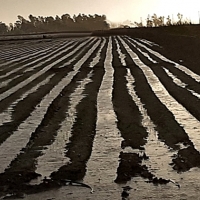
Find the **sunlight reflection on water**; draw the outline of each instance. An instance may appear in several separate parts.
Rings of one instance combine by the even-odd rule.
[[[87,171],[86,175],[84,179],[85,182],[91,182],[97,184],[100,182],[105,184],[110,183],[114,181],[116,177],[116,171],[113,169],[117,169],[120,149],[122,139],[120,136],[119,131],[116,124],[117,119],[114,112],[112,102],[112,93],[113,77],[112,58],[112,42],[110,37],[105,61],[104,65],[105,67],[105,74],[98,94],[97,103],[97,107],[98,111],[96,131],[96,136],[93,143],[93,147],[91,156],[87,164]]]

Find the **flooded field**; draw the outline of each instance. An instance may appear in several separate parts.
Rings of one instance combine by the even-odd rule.
[[[28,200],[37,199],[130,199],[199,199],[200,173],[200,107],[200,75],[191,70],[189,66],[180,65],[156,50],[161,46],[150,41],[126,36],[111,36],[109,37],[95,37],[46,40],[40,40],[3,43],[0,44],[0,185],[0,199],[16,199],[23,198]]]

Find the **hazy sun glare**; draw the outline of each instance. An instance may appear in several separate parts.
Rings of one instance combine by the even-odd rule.
[[[150,2],[149,5],[149,11],[151,11],[151,14],[155,13],[160,16],[164,16],[171,15],[169,16],[174,18],[175,21],[177,18],[177,14],[179,13],[183,15],[183,19],[189,19],[193,22],[198,22],[199,20],[200,2],[199,0],[171,0],[165,1],[157,0],[157,2],[153,5],[152,6]]]
[[[177,18],[177,14],[179,13],[183,14],[183,18],[191,19],[191,21],[196,23],[199,22],[200,0],[94,0],[84,0],[80,1],[74,0],[34,0],[0,0],[0,20],[7,23],[11,22],[15,22],[17,19],[17,15],[23,15],[26,19],[30,13],[36,16],[51,16],[60,15],[67,13],[71,15],[76,14],[82,13],[87,14],[105,14],[110,21],[117,22],[122,22],[126,20],[141,22],[139,21],[142,19],[144,23],[149,14],[151,16],[155,13],[159,16],[165,16],[170,15],[171,19],[173,17],[176,22]]]

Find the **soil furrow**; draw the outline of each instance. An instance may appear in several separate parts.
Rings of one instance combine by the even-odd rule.
[[[128,148],[126,147],[120,154],[120,163],[117,171],[118,175],[115,181],[115,182],[120,183],[125,183],[133,178],[133,177],[140,176],[147,179],[152,182],[157,179],[157,178],[154,173],[150,172],[147,166],[143,165],[144,161],[144,160],[148,159],[148,153],[146,150],[146,144],[147,136],[148,134],[152,135],[152,132],[157,133],[154,129],[155,126],[149,117],[134,89],[134,85],[133,85],[135,81],[131,75],[130,70],[127,66],[125,61],[123,69],[125,69],[125,75],[124,73],[126,84],[126,88],[121,89],[123,90],[119,90],[117,91],[127,90],[129,96],[131,100],[134,104],[137,112],[133,113],[130,113],[124,116],[124,118],[139,118],[139,123],[138,123],[141,128],[140,127],[140,132],[136,132],[137,133],[136,135],[134,129],[131,131],[132,137],[130,137],[129,141],[133,140],[137,140],[139,146],[135,150],[134,148],[136,147],[129,145],[133,148]],[[122,56],[122,52],[118,49],[119,56],[115,55],[115,58],[120,58],[121,63],[123,63],[124,62],[123,58],[127,57],[126,56]],[[122,136],[124,136],[124,130],[121,131]],[[113,99],[117,99],[117,97],[113,95]],[[138,140],[138,134],[140,135],[140,140]],[[162,179],[164,181],[168,179]],[[117,78],[120,77],[118,74]],[[138,125],[133,124],[137,127]],[[142,132],[143,130],[143,134],[142,136]],[[160,178],[163,177],[162,175]],[[123,112],[124,108],[122,111]]]
[[[147,133],[141,123],[141,115],[135,103],[132,99],[127,90],[127,85],[126,87],[127,82],[126,77],[125,77],[127,73],[126,66],[122,66],[117,51],[117,47],[115,42],[113,40],[113,58],[114,58],[112,63],[114,70],[114,80],[112,98],[114,109],[115,112],[118,120],[117,124],[120,131],[124,140],[122,143],[122,148],[124,148],[128,146],[130,146],[134,149],[138,149],[144,145],[146,141]],[[122,103],[122,102],[126,102],[127,103]]]
[[[196,109],[199,105],[200,101],[200,99],[192,94],[191,91],[187,90],[185,87],[181,87],[175,83],[171,77],[167,75],[166,71],[164,70],[162,66],[164,65],[165,67],[165,64],[159,64],[161,63],[155,64],[149,64],[149,62],[140,52],[136,52],[141,60],[152,69],[162,83],[168,91],[170,95],[171,95],[182,105],[194,116],[199,120],[200,120],[200,114],[198,110]],[[200,90],[199,84],[198,87]],[[186,102],[190,102],[189,104]]]
[[[42,108],[42,107],[46,110],[45,113],[42,111],[45,114],[44,117],[40,119],[41,123],[32,134],[29,142],[24,150],[24,153],[21,153],[18,158],[13,161],[10,166],[2,176],[5,177],[9,174],[10,177],[11,173],[14,181],[17,176],[18,178],[19,171],[23,172],[27,168],[27,173],[22,177],[23,181],[20,178],[19,182],[28,181],[37,176],[34,172],[35,168],[35,158],[39,156],[42,152],[38,150],[43,148],[44,145],[47,145],[52,143],[62,120],[64,120],[65,116],[65,111],[68,106],[68,102],[66,105],[66,99],[69,103],[69,94],[70,90],[75,91],[74,90],[79,84],[78,79],[82,80],[83,78],[87,76],[88,72],[84,73],[82,72],[78,73],[80,78],[74,76],[80,68],[88,59],[92,59],[94,53],[99,43],[98,43],[86,53],[84,57],[79,61],[75,64],[74,69],[76,71],[73,71],[66,77],[54,88],[54,92],[50,94],[57,98],[52,99],[52,104],[49,102],[50,100],[48,96],[43,99],[41,103],[41,107],[35,108],[34,113],[38,112],[36,110]],[[23,161],[23,159],[28,159],[27,162],[22,162],[20,166],[18,161]],[[31,176],[31,174],[35,174],[35,177]],[[44,105],[52,105],[48,108],[49,107]],[[6,183],[9,180],[5,180]],[[38,120],[39,115],[36,119]],[[56,95],[61,93],[61,95]],[[70,85],[68,85],[70,81]],[[72,77],[73,79],[71,82]],[[12,183],[12,181],[9,182]],[[34,115],[33,116],[34,119]]]
[[[21,62],[25,64],[31,61],[32,61],[33,58],[39,54],[37,53],[41,53],[40,52],[36,52],[32,54],[28,54],[27,56],[27,52],[25,56],[20,56],[20,54],[17,58],[13,59],[12,58],[12,52],[10,49],[8,52],[8,59],[9,61],[2,63],[0,66],[1,70],[2,68],[6,68],[15,64],[16,63]],[[53,43],[53,47],[52,45],[52,41],[51,44],[48,44],[48,49],[44,48],[44,50],[41,50],[41,52],[52,49],[59,48],[59,47],[64,45],[67,43],[65,42],[57,42],[59,43],[55,45],[54,41]],[[13,54],[15,55],[15,50],[13,50]]]
[[[139,45],[146,49],[147,51],[151,53],[152,54],[148,54],[152,56],[152,58],[157,59],[159,59],[158,62],[159,62],[160,58],[162,62],[165,63],[165,62],[169,64],[170,63],[174,65],[174,67],[175,67],[181,70],[190,76],[198,82],[200,82],[200,75],[194,72],[188,68],[171,60],[167,58],[159,53],[149,48],[144,45],[142,45],[136,41],[132,39],[131,39],[132,41],[137,43]]]
[[[65,42],[64,42],[60,45],[53,46],[50,48],[48,48],[48,52],[49,51],[53,53],[47,54],[47,51],[45,51],[46,55],[45,58],[55,58],[55,55],[58,51],[61,58],[61,53],[61,51],[63,51],[62,53],[65,53],[65,49],[69,50],[73,48],[69,48],[69,46],[73,47],[72,44],[76,45],[74,46],[76,47],[82,43],[79,41],[73,41],[67,42],[69,41]],[[5,66],[4,68],[5,68],[4,72],[9,72],[11,67],[15,69],[16,67],[24,65],[28,67],[30,64],[30,66],[34,64],[34,65],[39,64],[39,60],[38,62],[36,58],[42,59],[40,54],[37,55],[33,57],[35,58],[30,58],[33,60],[29,60],[30,56],[27,58],[25,57],[24,59],[22,56],[22,59],[18,61],[15,61],[11,66],[10,64]],[[52,60],[53,61],[57,59]]]
[[[127,87],[129,91],[129,93],[132,97],[138,107],[142,117],[142,124],[148,133],[148,136],[146,144],[144,146],[144,150],[134,151],[129,149],[125,151],[129,153],[133,152],[138,154],[141,156],[143,155],[142,165],[145,165],[145,172],[147,172],[147,168],[152,175],[152,179],[153,177],[154,176],[160,178],[164,178],[165,180],[170,179],[174,180],[174,175],[176,172],[171,171],[171,166],[168,164],[172,162],[172,157],[174,156],[175,152],[174,150],[167,148],[169,147],[159,140],[158,139],[158,133],[155,128],[156,128],[155,124],[153,122],[150,118],[147,113],[147,111],[144,107],[139,97],[137,96],[136,91],[134,85],[135,81],[130,72],[130,69],[127,69],[127,73],[126,77],[127,81]],[[162,167],[165,166],[165,168]]]
[[[119,131],[116,124],[117,119],[114,112],[113,108],[112,99],[113,77],[114,69],[113,71],[112,62],[113,57],[112,52],[112,41],[109,37],[108,46],[106,51],[106,55],[104,63],[105,72],[99,91],[97,98],[97,114],[96,131],[96,135],[93,144],[92,153],[87,165],[88,171],[84,180],[88,182],[92,181],[97,184],[100,180],[102,184],[107,184],[115,180],[116,176],[116,171],[113,169],[116,169],[118,165],[118,158],[120,150],[121,138]]]
[[[66,55],[62,57],[57,60],[56,59],[58,55],[57,54],[51,58],[55,60],[54,62],[50,62],[52,61],[50,58],[47,65],[47,62],[44,62],[45,66],[41,70],[34,74],[33,75],[31,71],[29,74],[30,74],[28,78],[24,80],[17,85],[13,85],[15,86],[11,88],[10,89],[5,91],[4,93],[0,94],[0,99],[1,101],[6,98],[12,95],[12,93],[14,93],[16,92],[23,87],[30,83],[38,77],[40,76],[51,69],[57,65],[62,63],[64,61],[69,57],[69,54]],[[85,43],[82,43],[84,44],[81,44],[82,47]],[[61,54],[60,52],[59,56]]]
[[[154,199],[158,190],[154,185],[163,184],[159,186],[159,191],[163,193],[162,197],[171,192],[173,197],[185,194],[194,186],[193,191],[197,189],[196,178],[200,168],[200,121],[196,119],[200,114],[194,107],[199,105],[200,93],[198,69],[191,71],[194,66],[192,62],[188,69],[179,63],[186,64],[185,60],[179,62],[179,56],[174,55],[176,62],[167,58],[174,56],[169,53],[165,58],[165,53],[169,51],[145,39],[133,39],[127,36],[112,36],[99,38],[98,37],[51,40],[31,41],[23,41],[0,42],[4,50],[0,50],[0,101],[0,198],[10,198],[21,197],[25,194],[25,199],[36,199],[32,196],[26,195],[52,189],[53,195],[50,191],[38,194],[39,199],[61,196],[75,199],[98,198],[108,199],[112,197],[125,199],[143,197],[147,198],[147,192]],[[95,196],[86,193],[94,187]],[[77,185],[85,188],[72,187]]]
[[[24,94],[20,96],[20,98],[13,102],[7,109],[0,113],[1,116],[2,114],[2,116],[7,114],[9,117],[8,116],[9,120],[8,121],[4,120],[6,121],[2,121],[2,123],[0,123],[0,127],[4,126],[2,125],[8,122],[12,122],[13,121],[12,117],[12,113],[14,109],[14,108],[18,102],[22,100],[28,96],[29,94],[33,93],[39,89],[37,88],[39,88],[44,85],[47,84],[49,84],[49,82],[53,76],[53,74],[51,74],[47,76],[46,79],[45,79],[39,83],[35,86],[33,87],[25,93]],[[1,133],[2,135],[2,132]]]
[[[51,55],[46,55],[44,60],[42,57],[42,61],[39,57],[39,61],[35,61],[37,62],[30,65],[24,67],[28,68],[32,67],[33,70],[31,71],[24,72],[23,67],[22,72],[20,69],[18,73],[22,75],[18,78],[15,78],[15,79],[11,81],[9,85],[2,88],[0,88],[0,91],[1,93],[6,91],[10,89],[10,88],[27,79],[33,74],[31,73],[37,73],[38,71],[42,71],[43,68],[48,65],[54,62],[57,63],[59,60],[64,61],[67,57],[68,58],[68,60],[71,55],[72,54],[71,49],[75,49],[73,52],[73,53],[79,50],[78,49],[82,47],[83,44],[85,44],[89,41],[86,41],[86,43],[80,44],[81,43],[75,44],[70,44],[68,47],[68,44],[60,49],[54,52],[52,51]],[[10,78],[17,76],[15,75],[17,74],[12,74]],[[63,59],[64,57],[65,59]],[[3,78],[2,80],[4,80]]]
[[[131,73],[133,74],[136,81],[136,87],[137,92],[140,97],[142,102],[144,102],[146,108],[149,115],[155,124],[159,134],[159,138],[163,140],[167,145],[174,149],[178,149],[180,148],[178,144],[181,143],[185,146],[184,150],[179,150],[177,158],[173,159],[174,169],[181,171],[186,171],[192,167],[199,166],[198,161],[200,157],[199,152],[194,149],[193,142],[197,148],[199,148],[198,141],[194,140],[190,132],[195,131],[195,129],[191,129],[189,126],[188,129],[185,133],[186,126],[184,126],[184,130],[177,122],[177,120],[180,124],[180,120],[174,112],[173,113],[174,115],[171,114],[173,106],[168,110],[171,100],[170,101],[165,98],[169,97],[168,93],[164,92],[164,86],[163,91],[159,91],[162,85],[157,86],[157,90],[152,84],[160,84],[160,81],[151,82],[153,77],[152,72],[150,75],[151,70],[147,66],[139,64],[139,60],[135,54],[129,51],[133,61],[140,67],[142,71],[139,70],[139,76],[136,70],[131,69]],[[150,90],[144,87],[141,88],[139,87],[142,82],[141,76],[144,72],[148,82],[149,83],[145,86],[151,87],[148,84],[152,85]],[[158,103],[157,99],[154,94],[149,93],[152,89],[155,94],[159,97],[162,104]],[[182,106],[181,109],[185,112],[184,114],[188,113]],[[130,48],[123,42],[123,43],[128,50]],[[137,79],[140,79],[140,84],[137,84]],[[194,157],[189,156],[191,153],[195,155]],[[177,108],[179,104],[173,107]],[[187,159],[183,159],[182,157],[187,157]],[[153,108],[152,105],[156,105]],[[190,138],[187,136],[190,134]],[[162,101],[165,99],[166,101]],[[190,139],[192,140],[191,143]]]
[[[113,58],[114,77],[113,92],[112,99],[115,112],[118,120],[117,124],[122,136],[124,140],[121,145],[122,149],[127,149],[127,147],[131,147],[131,149],[138,149],[138,152],[143,149],[146,142],[146,139],[148,134],[145,129],[142,125],[142,117],[140,112],[136,103],[132,98],[128,91],[127,84],[127,78],[126,80],[127,72],[127,67],[126,63],[122,58],[121,47],[116,39],[113,43]],[[143,158],[138,155],[140,154],[134,153],[126,153],[125,151],[121,152],[119,157],[120,161],[119,166],[117,170],[117,177],[115,180],[116,183],[124,183],[128,181],[133,177],[140,174],[144,171],[142,165],[141,167],[142,162],[141,162]],[[125,101],[127,103],[121,103]],[[124,61],[124,66],[122,65]]]
[[[66,117],[64,121],[62,122],[61,126],[57,132],[57,134],[55,137],[55,141],[45,149],[42,151],[43,155],[37,158],[37,168],[35,172],[40,174],[42,175],[40,178],[42,181],[45,177],[49,179],[50,175],[53,171],[57,171],[62,165],[66,165],[69,160],[69,159],[65,154],[65,147],[68,142],[69,144],[69,138],[71,137],[71,133],[72,127],[75,122],[76,114],[77,116],[77,109],[76,111],[77,104],[86,96],[82,93],[85,89],[85,85],[91,82],[91,78],[92,74],[91,71],[86,78],[80,82],[81,87],[77,87],[73,93],[69,96],[69,105],[70,105],[68,110],[66,113]]]
[[[39,53],[35,56],[31,59],[33,59],[32,61],[27,59],[26,58],[24,62],[19,62],[14,65],[13,65],[10,67],[7,66],[6,69],[7,70],[1,71],[2,75],[0,76],[0,80],[1,82],[10,78],[12,78],[19,74],[26,72],[27,69],[32,70],[37,67],[37,64],[41,63],[41,61],[45,60],[52,57],[56,53],[66,49],[66,48],[70,50],[68,47],[68,46],[72,46],[73,47],[72,45],[76,43],[70,42],[67,43],[56,50],[56,49],[45,50],[45,52],[41,54],[42,53]],[[13,74],[14,74],[14,76],[10,76]]]
[[[11,58],[11,53],[9,53],[10,58],[8,62],[3,62],[5,63],[1,64],[0,71],[1,76],[6,75],[4,74],[10,71],[10,69],[14,68],[14,69],[19,67],[17,66],[25,65],[29,63],[34,61],[35,59],[36,58],[41,55],[45,55],[47,51],[51,51],[51,48],[47,47],[47,48],[40,50],[33,54],[25,54],[28,55],[23,57],[19,55],[18,58],[19,59],[13,60]]]
[[[45,95],[49,93],[52,88],[64,77],[73,70],[70,66],[68,68],[58,71],[51,80],[51,83],[43,86],[36,91],[31,94],[30,94],[24,99],[23,99],[19,102],[17,104],[13,109],[14,109],[12,119],[13,117],[14,122],[8,122],[4,124],[4,125],[0,127],[1,133],[0,141],[2,142],[7,138],[16,130],[20,123],[24,121],[36,107]],[[2,102],[7,102],[2,104],[3,105],[2,109],[5,109],[6,103],[9,103],[8,99],[6,99]],[[80,53],[79,52],[79,56],[76,58],[78,59],[82,58],[82,56],[86,53],[84,52]],[[87,46],[89,47],[85,47],[85,51],[89,50],[91,47],[93,43],[89,45]],[[76,62],[75,61],[71,63],[72,67]],[[43,75],[49,75],[48,71]],[[26,109],[23,109],[25,105],[26,105]],[[21,91],[25,92],[22,88]],[[60,66],[60,63],[56,64]],[[29,84],[32,85],[32,82]],[[42,76],[41,74],[40,79]],[[57,65],[53,66],[56,67],[56,66]],[[10,99],[13,100],[13,99],[14,98]]]
[[[198,93],[200,93],[199,81],[200,81],[199,75],[195,74],[189,70],[187,69],[183,66],[178,65],[177,63],[171,64],[161,59],[163,57],[161,56],[160,58],[154,55],[152,50],[151,54],[146,48],[145,50],[144,46],[137,46],[140,48],[136,50],[140,50],[143,55],[145,53],[143,52],[148,52],[148,59],[152,60],[152,58],[154,62],[158,62],[156,64],[152,64],[150,65],[157,66],[162,65],[162,67],[164,67],[167,69],[181,80],[186,84],[187,84],[187,89],[193,90]]]
[[[96,66],[99,62],[95,64],[94,68],[90,69],[91,61],[91,57],[83,66],[80,70],[80,74],[83,69],[84,73],[88,71],[87,78],[82,81],[76,80],[76,82],[79,82],[80,86],[76,88],[74,93],[69,96],[69,107],[66,113],[66,118],[62,123],[66,130],[63,130],[62,125],[58,131],[58,134],[62,130],[63,133],[60,134],[67,136],[71,142],[67,141],[63,141],[62,143],[64,146],[64,142],[69,143],[66,149],[70,149],[69,151],[73,152],[73,146],[75,143],[75,148],[78,148],[79,142],[80,138],[81,137],[84,142],[88,144],[87,147],[91,148],[89,141],[91,140],[91,136],[94,132],[94,130],[90,131],[85,127],[94,127],[92,120],[95,120],[94,111],[92,110],[96,107],[95,100],[95,96],[97,95],[96,88],[100,84],[101,76],[98,74],[96,74],[96,70],[99,73],[100,69]],[[46,168],[45,165],[40,166],[39,172]],[[84,151],[80,147],[81,153],[86,152],[91,152],[91,149]],[[49,156],[47,157],[52,158],[52,154],[48,156],[44,150],[44,157]],[[83,134],[80,130],[82,125],[84,127]],[[44,162],[42,158],[43,157],[39,157],[40,162]],[[100,44],[97,49],[93,52],[96,53],[100,46]],[[69,158],[65,156],[64,160],[69,160]],[[62,169],[60,169],[58,173],[62,173]],[[80,136],[86,134],[85,138]],[[103,49],[106,42],[103,42]],[[64,148],[60,150],[64,153]],[[90,107],[86,110],[87,105]],[[82,123],[78,123],[80,119]],[[73,129],[77,129],[76,133]],[[95,60],[97,56],[92,59]],[[54,174],[55,177],[59,175]],[[93,82],[88,84],[87,83],[93,81]],[[88,123],[84,123],[85,120]],[[47,168],[49,172],[50,174],[49,168]],[[57,170],[55,169],[50,172]],[[79,103],[80,99],[82,101]],[[90,70],[90,74],[89,72],[88,70]],[[63,165],[67,163],[63,163]],[[59,136],[57,135],[56,138]],[[89,119],[86,118],[89,117]],[[59,164],[56,165],[59,166]],[[71,131],[72,128],[72,133]],[[85,166],[80,166],[83,167]],[[91,135],[90,134],[91,131]]]
[[[86,172],[86,164],[91,155],[93,142],[96,132],[97,108],[96,109],[97,103],[97,98],[98,92],[104,73],[103,64],[105,57],[106,52],[107,44],[103,46],[100,59],[91,69],[91,63],[94,63],[94,58],[92,61],[84,63],[85,67],[84,71],[87,70],[92,70],[92,76],[91,78],[92,82],[87,84],[83,93],[84,98],[81,101],[76,107],[76,113],[71,133],[70,132],[71,137],[69,138],[70,142],[66,146],[66,156],[70,159],[70,163],[61,167],[57,172],[52,173],[51,177],[56,180],[64,179],[79,180],[83,179]],[[90,168],[87,166],[88,170]],[[100,44],[98,48],[100,48]],[[98,53],[97,56],[98,59]]]

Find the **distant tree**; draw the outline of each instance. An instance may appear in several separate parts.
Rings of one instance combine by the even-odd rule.
[[[134,22],[134,25],[137,27],[143,27],[143,23],[142,22],[138,23],[139,22]]]
[[[86,31],[101,30],[105,30],[110,28],[110,25],[107,23],[105,15],[87,15],[83,14],[75,15],[72,17],[68,14],[64,14],[60,17],[57,15],[55,18],[51,16],[43,17],[44,16],[39,16],[37,17],[30,14],[27,19],[20,15],[17,16],[17,21],[13,24],[9,24],[8,28],[4,23],[0,23],[0,34],[3,33],[8,32],[11,34],[34,33],[39,32],[46,32],[67,31]]]
[[[177,25],[181,25],[182,23],[182,21],[183,15],[179,13],[177,14],[178,20]]]
[[[164,26],[164,16],[162,16],[158,17],[155,13],[151,18],[152,18],[153,24],[155,27]]]
[[[168,15],[166,24],[167,26],[171,26],[172,25],[172,21],[169,15]]]
[[[10,32],[14,31],[14,25],[11,23],[9,23],[8,30]]]
[[[149,27],[153,27],[153,22],[148,15],[146,22],[147,20],[147,25],[145,26]]]
[[[71,17],[69,14],[65,14],[61,16],[62,25],[62,29],[65,30],[72,30],[74,27],[74,19],[72,18]]]
[[[14,32],[17,33],[28,33],[33,32],[34,26],[31,22],[27,20],[23,17],[19,15],[18,16],[17,15],[18,19],[14,24]]]
[[[0,23],[0,34],[6,34],[8,32],[8,28],[5,23],[1,22]]]

